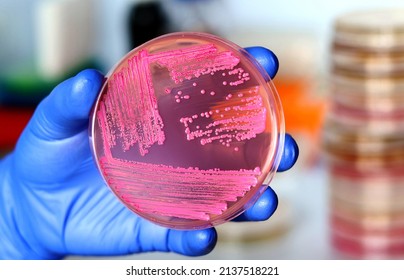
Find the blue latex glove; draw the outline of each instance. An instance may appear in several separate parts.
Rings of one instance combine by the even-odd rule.
[[[180,231],[164,228],[151,223],[132,213],[118,200],[104,183],[92,158],[88,138],[88,116],[102,85],[103,76],[95,70],[86,70],[57,86],[38,106],[32,118],[22,134],[14,151],[3,159],[0,163],[0,259],[58,259],[70,254],[81,255],[116,255],[155,251],[170,251],[185,255],[194,256],[207,254],[214,248],[217,238],[215,228],[192,231]],[[277,198],[272,189],[268,188],[261,199],[236,220],[263,220],[269,218],[277,207]],[[272,77],[278,68],[276,57],[268,50],[261,48],[248,49],[264,66]],[[291,167],[297,159],[298,151],[296,143],[291,137],[287,136],[285,150],[280,170],[285,170]]]

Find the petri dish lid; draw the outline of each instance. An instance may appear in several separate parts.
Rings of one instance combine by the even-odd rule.
[[[352,131],[340,129],[327,125],[323,135],[323,141],[324,145],[327,149],[337,151],[337,150],[342,151],[346,154],[367,155],[369,156],[374,155],[384,156],[393,155],[400,155],[404,149],[404,137],[401,135],[368,135]]]
[[[129,52],[109,73],[92,113],[90,127],[90,141],[97,165],[106,183],[125,206],[143,218],[166,227],[180,229],[201,229],[221,224],[239,215],[256,201],[276,172],[283,151],[284,131],[283,113],[278,94],[269,77],[256,60],[240,47],[224,39],[206,33],[183,32],[165,35],[150,41]]]
[[[343,130],[350,131],[355,131],[358,133],[362,133],[366,135],[390,135],[392,134],[403,135],[404,131],[403,118],[371,118],[357,114],[352,113],[348,113],[348,111],[339,111],[330,110],[326,117],[326,121],[327,125],[331,125]]]
[[[336,90],[354,94],[358,95],[377,96],[401,96],[404,89],[404,77],[366,77],[355,75],[351,75],[353,74],[335,69],[332,69],[330,80],[331,87]]]
[[[404,68],[404,52],[400,53],[390,53],[382,52],[374,53],[359,51],[354,51],[346,50],[337,46],[335,46],[332,51],[331,62],[334,67],[360,76],[369,77],[393,77],[402,75]]]
[[[368,110],[370,112],[383,114],[402,111],[404,110],[404,96],[397,95],[391,96],[378,96],[362,94],[359,94],[355,92],[340,90],[334,88],[330,97],[332,104],[341,104],[347,108],[350,108],[354,110],[360,109],[364,110]]]
[[[335,33],[334,41],[340,44],[348,46],[368,48],[372,49],[389,50],[404,48],[404,9],[388,9],[384,10],[359,11],[345,14],[337,18],[334,25]]]

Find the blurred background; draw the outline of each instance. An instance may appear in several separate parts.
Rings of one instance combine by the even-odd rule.
[[[269,221],[260,223],[228,223],[218,227],[219,241],[216,250],[201,259],[388,259],[404,257],[404,129],[401,120],[404,116],[404,33],[404,5],[395,0],[342,0],[336,1],[302,0],[279,1],[265,0],[167,0],[163,1],[121,0],[0,0],[0,153],[4,154],[11,150],[38,103],[61,81],[85,68],[96,68],[106,73],[131,49],[161,34],[177,31],[200,31],[212,33],[228,39],[243,47],[260,45],[273,50],[280,60],[280,68],[274,82],[283,102],[287,130],[298,142],[301,156],[293,170],[277,174],[271,185],[279,195],[279,209]],[[173,254],[151,253],[124,257],[132,259],[179,259],[186,258]]]

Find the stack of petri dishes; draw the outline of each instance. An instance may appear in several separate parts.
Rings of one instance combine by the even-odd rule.
[[[335,249],[346,256],[356,258],[387,259],[404,257],[404,9],[359,12],[346,14],[336,19],[331,54],[331,104],[325,124],[324,135],[324,144],[329,160],[330,177],[331,231],[331,240]]]

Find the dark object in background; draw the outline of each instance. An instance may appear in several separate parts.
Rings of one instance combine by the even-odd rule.
[[[30,107],[0,106],[0,127],[1,125],[0,134],[0,158],[4,154],[12,149],[16,143],[18,138],[34,112],[34,108]]]
[[[129,13],[128,22],[128,26],[130,45],[130,50],[154,38],[164,34],[168,33],[169,29],[168,24],[168,19],[160,3],[156,1],[152,2],[142,3],[135,4],[131,9]]]

